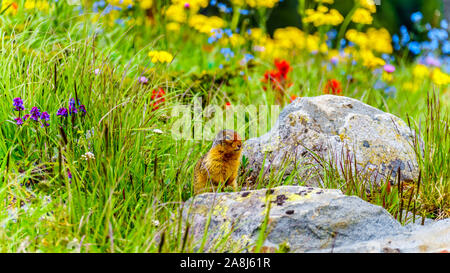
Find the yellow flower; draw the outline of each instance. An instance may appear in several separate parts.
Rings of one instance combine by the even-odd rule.
[[[187,15],[183,6],[179,5],[170,5],[165,11],[164,13],[167,19],[180,23],[184,23],[187,19]]]
[[[50,6],[48,2],[47,1],[39,0],[26,0],[24,4],[24,8],[27,9],[36,9],[40,11],[48,11],[50,8]]]
[[[372,17],[370,12],[367,10],[363,8],[358,8],[355,12],[352,18],[352,21],[356,23],[365,24],[372,24],[373,20],[373,17]]]
[[[275,4],[279,2],[279,0],[246,0],[247,4],[251,7],[253,8],[258,7],[273,8]]]
[[[408,91],[415,92],[420,88],[418,87],[420,87],[418,83],[414,81],[415,82],[407,82],[403,83],[402,88]]]
[[[386,29],[382,28],[378,30],[373,28],[369,28],[367,33],[359,32],[353,29],[348,30],[345,36],[350,41],[354,43],[363,49],[368,49],[373,50],[380,53],[384,53],[391,54],[393,50],[391,42],[391,37],[389,33]]]
[[[176,32],[180,30],[180,24],[175,22],[171,22],[167,24],[166,23],[166,28],[167,30]]]
[[[149,9],[151,8],[153,4],[153,0],[141,0],[140,3],[140,7],[143,9]]]
[[[305,12],[307,16],[303,19],[304,24],[305,23],[311,23],[311,22],[317,27],[323,25],[337,25],[341,24],[344,19],[342,15],[335,9],[331,9],[328,13],[328,8],[322,5],[320,5],[317,9],[317,11],[312,9],[307,9]]]
[[[383,72],[382,77],[383,81],[387,82],[389,83],[393,81],[393,77],[392,73]]]
[[[393,51],[392,42],[391,44],[392,39],[390,35],[389,31],[384,28],[378,29],[378,30],[374,28],[369,28],[367,31],[367,35],[369,42],[370,47],[375,51],[380,53],[384,53],[391,54]]]
[[[450,76],[447,74],[443,72],[438,68],[435,68],[432,72],[431,77],[433,82],[437,85],[445,85],[450,84]]]
[[[375,68],[380,66],[384,66],[386,64],[384,60],[375,56],[371,50],[361,50],[359,54],[359,56],[362,60],[363,61],[363,65],[369,68]]]
[[[430,75],[430,71],[429,71],[428,67],[422,64],[417,64],[413,69],[413,75],[415,78],[419,78],[421,79],[429,76]]]
[[[18,8],[18,4],[16,2],[9,0],[3,0],[1,6],[1,11],[4,11],[4,14],[11,15],[16,15],[17,13]]]
[[[190,26],[200,32],[210,34],[213,29],[217,29],[222,28],[226,25],[226,22],[222,19],[220,17],[214,16],[209,17],[201,14],[197,14],[192,16],[189,20],[189,26]]]
[[[375,13],[376,12],[376,8],[375,4],[373,0],[359,0],[359,4],[364,8],[368,10],[372,13]]]
[[[148,56],[152,58],[152,63],[157,63],[159,62],[164,63],[164,62],[168,63],[172,62],[173,58],[173,55],[166,51],[150,51],[148,54]]]

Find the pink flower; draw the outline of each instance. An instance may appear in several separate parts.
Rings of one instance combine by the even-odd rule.
[[[147,84],[148,82],[148,78],[144,77],[146,76],[140,76],[138,81],[140,82],[138,83]]]
[[[100,74],[100,68],[99,70],[98,68],[94,70],[94,74],[96,75]]]
[[[385,72],[389,73],[393,73],[395,70],[395,66],[394,66],[390,64],[387,64],[383,67]]]

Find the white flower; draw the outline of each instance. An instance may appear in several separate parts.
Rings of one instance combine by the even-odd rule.
[[[153,225],[157,227],[161,224],[160,223],[158,220],[153,220]]]
[[[159,134],[163,134],[163,131],[159,129],[153,129],[152,131],[155,133]]]
[[[95,159],[95,155],[91,152],[86,152],[85,154],[81,156],[82,158],[82,159],[86,160],[86,161],[91,159]]]

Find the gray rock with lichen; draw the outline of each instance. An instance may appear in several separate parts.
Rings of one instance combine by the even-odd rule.
[[[316,186],[321,184],[320,175],[323,170],[321,162],[329,162],[342,176],[347,172],[357,172],[378,183],[389,176],[392,182],[397,175],[397,170],[400,169],[401,179],[410,182],[416,180],[418,176],[418,169],[415,152],[412,146],[414,133],[403,120],[393,115],[377,109],[352,98],[330,95],[298,98],[281,112],[279,118],[270,132],[258,138],[249,139],[244,145],[243,155],[247,164],[245,168],[250,174],[249,182],[254,182],[261,172],[261,168],[265,167],[263,173],[267,178],[270,172],[284,172],[285,177],[295,170],[297,173],[296,177],[310,185]]]
[[[218,252],[240,252],[253,251],[258,239],[263,241],[261,251],[274,252],[283,249],[293,252],[434,252],[450,249],[450,221],[446,220],[420,227],[404,227],[398,222],[383,208],[364,201],[354,196],[345,196],[338,190],[296,186],[283,186],[272,189],[227,193],[205,193],[189,199],[184,205],[183,214],[184,223],[189,223],[190,239],[198,251],[204,237],[204,247],[201,251]],[[263,230],[267,236],[261,236]],[[263,222],[267,223],[265,230]]]

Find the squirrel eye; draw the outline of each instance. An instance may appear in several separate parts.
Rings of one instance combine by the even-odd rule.
[[[225,138],[225,140],[231,140],[231,137],[228,135],[226,135]]]

